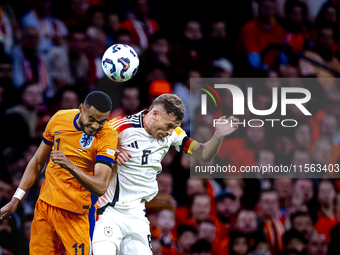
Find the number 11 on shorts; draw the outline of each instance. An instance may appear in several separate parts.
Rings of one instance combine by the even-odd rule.
[[[79,245],[79,249],[81,249],[81,255],[84,255],[84,243],[83,243]],[[72,246],[75,250],[75,255],[78,255],[78,252],[77,254],[78,250],[78,244],[76,243]]]

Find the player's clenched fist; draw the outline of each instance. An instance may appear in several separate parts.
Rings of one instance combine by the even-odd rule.
[[[16,198],[12,198],[12,200],[10,202],[0,209],[0,220],[6,219],[11,217],[11,216],[16,210],[19,204],[20,200]]]
[[[62,151],[52,151],[50,155],[52,162],[59,165],[63,168],[65,169],[69,169],[71,168],[73,164],[70,162]]]

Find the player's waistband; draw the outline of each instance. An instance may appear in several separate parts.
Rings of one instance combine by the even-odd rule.
[[[130,203],[123,204],[114,202],[115,203],[108,203],[104,206],[100,208],[97,208],[97,215],[102,215],[107,208],[108,206],[113,207],[117,209],[125,210],[134,209],[137,207],[140,207],[137,205],[142,204],[144,204],[140,206],[146,206],[144,205],[146,201],[145,199],[141,199]]]

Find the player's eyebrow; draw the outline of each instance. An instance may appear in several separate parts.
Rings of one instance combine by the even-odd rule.
[[[102,120],[98,120],[94,117],[90,115],[89,114],[89,118],[93,119],[94,120],[99,123],[104,123],[106,119]]]

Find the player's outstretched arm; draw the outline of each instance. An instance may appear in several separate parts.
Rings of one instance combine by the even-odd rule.
[[[230,125],[231,121],[234,122],[238,122],[240,121],[236,118],[232,116],[227,119],[228,122],[226,124],[226,116],[223,116],[219,118],[219,119],[216,123],[216,127],[215,132],[213,136],[208,142],[204,143],[197,143],[192,149],[192,156],[198,160],[201,161],[208,162],[212,160],[217,153],[224,138],[226,136],[230,134],[238,128],[237,124]]]
[[[94,175],[91,175],[84,172],[79,168],[69,161],[65,155],[62,151],[51,151],[51,159],[54,163],[58,164],[63,168],[68,170],[79,182],[83,187],[94,195],[99,197],[105,194],[110,182],[112,174],[112,168],[105,164],[101,163],[96,163],[94,169]]]
[[[9,203],[4,206],[0,211],[0,220],[8,217],[15,212],[19,204],[21,198],[25,193],[35,182],[38,178],[43,168],[51,150],[51,146],[47,145],[43,142],[42,142],[37,150],[35,154],[28,164],[21,180],[17,191]]]

